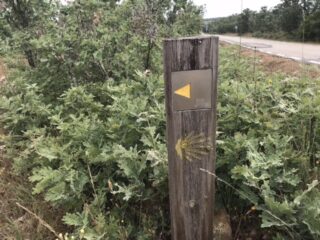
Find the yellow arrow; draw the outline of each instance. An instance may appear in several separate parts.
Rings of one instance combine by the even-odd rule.
[[[179,89],[174,92],[176,94],[190,99],[191,97],[191,85],[189,84]]]

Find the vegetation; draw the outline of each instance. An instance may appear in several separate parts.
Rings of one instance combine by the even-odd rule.
[[[18,20],[17,5],[6,5],[5,17],[10,35],[2,38],[2,55],[10,58],[7,63],[10,73],[5,84],[1,88],[0,121],[9,136],[6,140],[6,156],[13,161],[13,166],[16,173],[27,177],[33,185],[33,194],[43,196],[44,200],[64,213],[62,221],[70,227],[68,240],[72,236],[76,239],[170,239],[167,170],[167,155],[165,141],[164,95],[162,69],[162,37],[197,34],[201,28],[201,10],[188,1],[127,0],[120,3],[116,1],[78,0],[69,5],[62,6],[58,3],[16,0],[14,4],[28,3],[24,13],[31,22],[25,29],[12,23]],[[254,68],[250,60],[238,57],[236,49],[222,48],[220,56],[219,105],[217,164],[217,206],[223,206],[232,217],[234,234],[238,236],[254,229],[256,238],[307,240],[320,239],[320,190],[319,186],[320,136],[319,120],[320,110],[319,79],[298,78],[277,74],[267,74]],[[27,61],[16,62],[11,58],[23,55]]]
[[[2,51],[11,61],[7,62],[11,73],[1,91],[1,122],[11,137],[11,141],[6,143],[8,156],[14,160],[14,168],[17,173],[27,175],[34,185],[33,194],[43,194],[44,200],[65,211],[63,221],[74,228],[74,236],[78,238],[92,239],[151,239],[155,236],[163,239],[168,238],[169,231],[166,148],[164,137],[165,128],[161,52],[162,38],[180,35],[199,34],[202,24],[202,10],[189,1],[184,0],[170,1],[119,1],[79,0],[69,5],[60,5],[59,1],[11,1],[7,0],[2,20],[10,31],[10,36],[3,36]],[[12,60],[22,55],[28,60],[18,64]]]
[[[208,33],[236,33],[240,34],[251,33],[253,36],[280,39],[308,40],[311,41],[320,41],[320,0],[282,0],[282,2],[273,8],[269,9],[266,7],[262,7],[260,11],[256,12],[246,8],[242,13],[218,19],[209,24],[208,29]]]

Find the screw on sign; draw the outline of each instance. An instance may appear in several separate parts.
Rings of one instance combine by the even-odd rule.
[[[204,169],[214,173],[215,165],[216,111],[218,55],[218,37],[200,37],[173,39],[164,40],[165,89],[166,93],[167,133],[167,141],[169,164],[169,178],[171,225],[172,240],[204,240],[213,239],[212,232],[214,201],[214,177],[199,170]]]

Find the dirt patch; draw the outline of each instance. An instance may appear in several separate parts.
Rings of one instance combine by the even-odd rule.
[[[242,47],[241,50],[241,55],[250,61],[263,71],[270,74],[277,73],[283,74],[300,78],[303,77],[314,79],[320,79],[320,66],[316,65],[307,64],[295,61],[294,60],[280,57],[279,56],[271,55],[257,51],[252,50]],[[221,47],[234,48],[240,48],[235,46],[224,42],[220,42]]]
[[[290,76],[301,77],[307,77],[313,79],[320,78],[320,67],[316,65],[306,64],[289,59],[284,58],[256,51],[247,49],[243,47],[241,51],[243,56],[250,58],[257,63],[258,67],[262,68],[263,71],[270,73],[280,73],[285,74]]]

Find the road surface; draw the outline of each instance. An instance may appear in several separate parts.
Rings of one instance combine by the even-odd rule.
[[[306,63],[320,65],[320,44],[311,44],[290,42],[286,42],[271,40],[253,38],[241,37],[241,46],[251,49],[256,49],[261,52],[267,53],[268,54],[290,59]],[[220,39],[222,41],[232,44],[240,44],[240,37],[236,36],[217,35]]]

